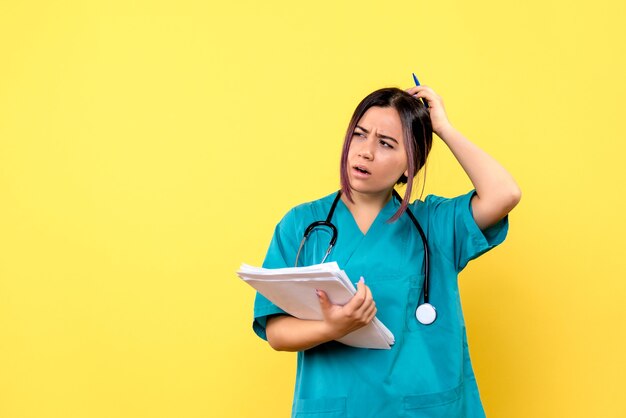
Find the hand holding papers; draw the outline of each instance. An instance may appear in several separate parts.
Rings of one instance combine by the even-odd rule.
[[[333,304],[342,305],[346,304],[356,292],[356,290],[344,271],[339,268],[336,262],[330,262],[311,266],[275,269],[257,268],[243,264],[237,274],[241,278],[258,291],[269,300],[289,314],[300,319],[313,320],[322,320],[323,318],[319,301],[315,289],[324,290]],[[336,340],[347,345],[364,348],[389,349],[394,342],[393,334],[375,317],[371,323]]]

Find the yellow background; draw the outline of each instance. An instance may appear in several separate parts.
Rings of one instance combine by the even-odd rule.
[[[96,417],[287,417],[290,411],[296,354],[274,352],[251,330],[253,291],[234,275],[240,263],[261,264],[275,224],[291,206],[326,195],[337,188],[339,152],[347,121],[361,97],[384,86],[411,87],[411,71],[443,97],[452,124],[511,171],[523,191],[522,202],[511,212],[509,236],[503,244],[470,264],[459,277],[473,360],[485,408],[489,417],[625,417],[626,264],[624,254],[624,185],[626,62],[625,3],[621,0],[585,2],[533,0],[522,2],[381,1],[323,2],[90,1],[26,2],[2,0],[0,10],[0,418]],[[424,192],[453,197],[473,187],[447,147],[436,137]]]

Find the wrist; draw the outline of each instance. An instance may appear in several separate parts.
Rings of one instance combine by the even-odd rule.
[[[450,124],[448,123],[440,127],[435,130],[433,130],[435,134],[445,141],[453,135],[456,131],[456,129]]]
[[[331,341],[340,338],[344,335],[339,330],[326,320],[321,321],[321,334],[323,339],[327,341]]]

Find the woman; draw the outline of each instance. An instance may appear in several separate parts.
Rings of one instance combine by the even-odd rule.
[[[359,278],[356,295],[344,306],[334,305],[321,290],[318,295],[324,319],[319,321],[303,320],[290,316],[257,293],[254,309],[253,330],[276,350],[298,351],[298,363],[292,417],[483,417],[484,413],[470,360],[456,276],[470,261],[503,242],[508,230],[508,213],[520,201],[521,191],[512,177],[501,165],[453,128],[446,116],[442,99],[428,86],[419,86],[408,89],[384,88],[371,93],[357,106],[347,130],[341,160],[341,190],[318,200],[300,205],[290,210],[277,226],[263,266],[267,268],[293,267],[304,230],[312,222],[325,219],[335,198],[340,194],[331,221],[338,229],[338,239],[326,261],[336,261],[352,280]],[[433,132],[445,142],[470,178],[475,189],[451,199],[429,194],[426,199],[409,203],[414,177],[425,164],[431,148]],[[396,337],[390,350],[361,349],[344,345],[335,340],[371,322],[376,315]],[[429,249],[430,283],[430,300],[436,308],[437,320],[428,326],[418,322],[414,311],[422,301],[424,278],[424,248],[420,235],[407,214],[411,211],[425,232]],[[318,264],[326,252],[330,235],[324,228],[316,228],[308,238],[299,256],[298,266]],[[393,198],[394,185],[407,183],[403,200]],[[420,99],[428,103],[427,109]]]

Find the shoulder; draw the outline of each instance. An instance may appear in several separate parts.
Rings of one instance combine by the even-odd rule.
[[[424,200],[424,204],[430,208],[436,208],[442,205],[453,205],[461,203],[465,201],[469,202],[476,192],[475,188],[469,191],[469,192],[452,197],[446,197],[434,194],[429,194]]]
[[[429,211],[435,211],[447,208],[448,207],[452,208],[456,206],[467,204],[469,206],[471,199],[475,193],[475,188],[465,193],[454,197],[446,197],[435,194],[429,194],[423,201],[419,200],[414,201],[412,205],[420,206]]]
[[[453,219],[466,217],[472,218],[471,203],[471,199],[475,193],[475,188],[466,193],[452,197],[447,197],[436,194],[429,194],[423,200],[417,199],[410,204],[409,208],[420,221],[438,224],[442,223],[447,224]]]

